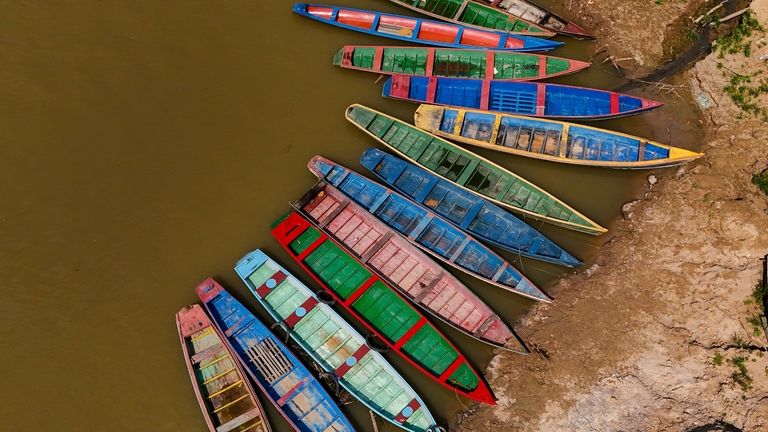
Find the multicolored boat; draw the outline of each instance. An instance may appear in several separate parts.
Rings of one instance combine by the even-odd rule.
[[[559,47],[562,43],[549,40],[504,33],[505,32],[469,28],[454,24],[380,12],[342,7],[301,3],[297,3],[292,7],[295,13],[321,22],[346,29],[382,37],[420,44],[452,48],[472,48],[506,50],[524,52],[546,51]]]
[[[679,165],[701,157],[703,154],[667,145],[626,134],[573,123],[472,110],[457,109],[431,105],[421,105],[414,114],[415,126],[445,138],[482,148],[544,160],[579,165],[627,169],[658,168]]]
[[[522,18],[535,23],[545,28],[558,33],[580,39],[590,39],[594,37],[587,31],[580,26],[567,19],[548,10],[530,1],[524,0],[480,0],[484,3],[490,4],[495,9],[506,12],[514,16]],[[451,0],[454,1],[463,1],[461,0]]]
[[[428,16],[432,18],[470,27],[485,29],[491,29],[516,34],[539,37],[551,37],[556,34],[524,19],[487,5],[483,1],[465,0],[433,0],[429,1],[415,0],[390,0],[392,2]]]
[[[361,46],[347,45],[337,52],[333,60],[333,64],[344,68],[384,74],[393,74],[432,77],[468,78],[524,81],[546,79],[573,73],[588,67],[591,63],[568,59],[537,54],[486,50],[468,50],[444,48],[417,47]]]
[[[238,362],[203,310],[198,304],[182,308],[176,315],[176,323],[185,361],[195,394],[210,432],[270,432],[271,428],[255,393]]]
[[[482,243],[439,215],[415,203],[401,195],[347,168],[320,156],[314,156],[308,164],[308,169],[320,179],[327,182],[388,226],[434,257],[455,268],[493,285],[539,301],[548,301],[549,297],[524,276],[511,264]]]
[[[197,293],[218,331],[225,336],[227,342],[245,370],[252,379],[294,429],[301,432],[340,431],[353,432],[354,428],[334,401],[331,396],[294,354],[250,312],[213,279],[209,278],[197,287]]]
[[[493,310],[470,290],[418,248],[332,186],[321,182],[296,202],[294,207],[317,228],[332,238],[347,251],[413,303],[467,335],[495,347],[521,353],[529,352],[524,344]]]
[[[549,193],[518,175],[478,155],[393,117],[361,105],[355,104],[347,108],[346,115],[347,120],[381,143],[393,150],[402,157],[451,183],[498,205],[527,216],[570,229],[591,234],[604,233],[605,229]],[[524,236],[534,238],[535,236],[520,229],[520,234]],[[438,181],[436,187],[446,189]],[[482,211],[488,211],[485,206]],[[451,195],[452,199],[458,196]]]
[[[361,334],[351,326],[328,305],[320,301],[310,289],[262,251],[257,250],[248,254],[237,263],[235,270],[257,300],[276,321],[284,325],[292,339],[326,372],[332,374],[340,385],[372,411],[399,427],[409,431],[426,432],[436,428],[435,420],[421,398],[380,353],[372,349]]]
[[[642,98],[609,91],[588,88],[545,83],[515,82],[509,81],[393,75],[385,82],[382,95],[386,97],[414,102],[449,106],[539,117],[565,119],[596,120],[633,115],[660,107],[662,103]]]
[[[488,386],[463,355],[415,307],[385,284],[378,276],[369,271],[358,261],[297,213],[293,212],[273,224],[272,235],[286,251],[337,303],[348,311],[389,348],[434,380],[449,389],[479,402],[495,405],[495,400]]]

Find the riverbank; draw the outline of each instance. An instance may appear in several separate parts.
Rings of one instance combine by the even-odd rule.
[[[548,290],[557,298],[552,305],[537,305],[518,327],[535,351],[528,358],[502,352],[493,359],[486,373],[500,401],[496,408],[474,407],[458,418],[458,430],[583,431],[685,431],[706,425],[727,423],[746,431],[768,430],[768,355],[765,336],[749,322],[757,311],[751,295],[761,277],[763,256],[768,252],[768,199],[751,182],[752,175],[768,167],[768,125],[735,105],[726,90],[736,76],[748,76],[768,68],[759,58],[768,53],[764,33],[754,34],[751,56],[711,54],[675,81],[701,108],[705,158],[682,168],[656,172],[642,199],[624,206],[625,218],[607,235],[600,255],[580,272],[565,278]],[[664,57],[664,43],[670,25],[689,19],[690,12],[706,6],[703,1],[591,1],[575,1],[571,10],[591,8],[590,27],[598,29],[597,47],[604,47],[614,60],[632,56],[630,71],[640,75],[658,66]],[[756,0],[752,5],[756,17],[768,29],[768,0]],[[768,106],[765,95],[757,97],[757,105]]]

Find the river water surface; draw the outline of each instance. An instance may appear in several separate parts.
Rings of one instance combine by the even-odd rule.
[[[238,257],[260,246],[307,282],[306,278],[273,241],[267,227],[315,182],[304,164],[317,153],[359,170],[357,156],[374,142],[343,119],[347,104],[362,103],[410,121],[415,106],[381,98],[375,75],[333,68],[331,58],[342,44],[398,44],[312,22],[291,13],[290,2],[266,1],[138,1],[127,3],[87,1],[6,3],[0,34],[0,124],[2,147],[0,158],[0,275],[0,319],[5,326],[0,363],[5,390],[0,395],[3,431],[201,431],[206,430],[187,377],[174,324],[174,312],[197,299],[192,288],[212,274],[264,318],[231,269]],[[480,152],[543,187],[608,228],[620,216],[620,205],[637,195],[647,174],[565,166],[507,155]],[[695,146],[695,118],[686,104],[657,94],[672,105],[648,115],[601,123],[605,126],[690,148]],[[468,402],[421,376],[407,364],[390,354],[386,355],[421,394],[440,422],[447,426]],[[457,274],[506,319],[513,323],[531,306],[531,302]],[[587,261],[611,234],[596,238],[545,225],[542,231],[577,256]],[[558,82],[609,88],[622,84],[618,72],[608,62]],[[438,323],[479,369],[486,367],[493,350]],[[525,259],[520,264],[530,278],[544,287],[565,273],[562,268]],[[594,44],[563,39],[570,44],[552,54],[589,60]],[[367,410],[357,403],[346,408],[359,430],[372,430]],[[383,0],[348,0],[349,6],[409,13]],[[275,431],[288,431],[286,423],[268,406]],[[683,121],[670,123],[670,112]]]

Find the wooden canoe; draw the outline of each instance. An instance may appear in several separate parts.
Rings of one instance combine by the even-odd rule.
[[[495,398],[484,380],[455,346],[411,304],[353,257],[331,239],[315,228],[298,213],[292,212],[273,225],[272,234],[284,249],[339,305],[343,307],[390,349],[435,381],[455,392],[471,399],[495,406]]]
[[[418,248],[332,186],[321,182],[294,203],[294,207],[317,228],[336,242],[410,301],[468,336],[498,348],[520,353],[529,353],[521,340],[488,305],[457,279]]]
[[[381,37],[426,45],[454,48],[472,48],[506,50],[524,52],[547,51],[562,45],[562,43],[549,40],[504,33],[499,31],[483,30],[442,22],[373,11],[334,6],[297,3],[292,7],[295,13],[330,25]]]
[[[483,3],[487,3],[494,8],[535,23],[545,28],[560,34],[570,36],[579,39],[590,39],[595,37],[587,31],[573,22],[538,5],[531,1],[523,0],[482,0]]]
[[[412,432],[427,432],[436,426],[435,420],[422,399],[382,355],[367,344],[365,338],[328,305],[320,301],[313,292],[284,268],[259,249],[248,254],[237,263],[235,270],[257,300],[276,321],[284,325],[292,339],[326,372],[332,374],[343,388],[372,411],[399,427]]]
[[[345,68],[383,74],[392,74],[435,77],[470,78],[518,81],[537,80],[551,78],[576,72],[590,66],[591,63],[539,54],[485,50],[468,50],[444,48],[417,47],[369,46],[356,46],[346,45],[334,55],[333,64]]]
[[[209,278],[197,287],[197,293],[218,331],[225,336],[227,342],[243,368],[281,414],[296,431],[311,432],[330,430],[354,432],[354,428],[330,395],[321,384],[289,349],[269,329],[213,279]]]
[[[319,156],[314,156],[308,164],[309,170],[319,178],[331,185],[412,243],[446,264],[493,285],[539,301],[548,301],[549,297],[538,288],[511,264],[482,243],[437,214],[415,203],[401,195],[353,171],[334,162]]]
[[[662,103],[634,96],[603,90],[555,84],[491,80],[424,77],[401,75],[393,75],[385,82],[382,96],[419,103],[444,105],[456,107],[548,118],[587,120],[597,120],[627,116],[651,110],[660,107]]]
[[[679,165],[700,157],[704,154],[666,145],[627,134],[573,123],[473,110],[455,109],[432,105],[421,105],[414,114],[415,126],[444,138],[487,149],[549,161],[578,165],[625,169],[658,168]]]
[[[271,429],[257,396],[238,362],[202,308],[198,304],[182,308],[176,315],[176,323],[185,361],[195,394],[210,432],[235,432],[240,431],[261,432],[270,432]]]
[[[606,231],[605,229],[549,193],[518,175],[478,155],[441,138],[419,129],[412,125],[367,107],[356,104],[347,108],[346,118],[357,127],[404,158],[462,189],[515,212],[566,228],[592,234],[598,234]],[[526,237],[536,237],[520,229],[520,234]]]
[[[471,192],[420,167],[390,154],[374,148],[369,148],[361,155],[360,163],[385,183],[410,199],[436,212],[462,229],[486,242],[513,253],[539,260],[569,267],[579,266],[581,262],[535,229],[500,207]],[[518,189],[513,196],[523,195]]]
[[[502,31],[507,33],[538,37],[553,37],[555,33],[525,19],[514,16],[504,11],[485,4],[481,1],[467,0],[433,0],[428,2],[419,0],[389,0],[394,3],[433,18],[469,27]]]

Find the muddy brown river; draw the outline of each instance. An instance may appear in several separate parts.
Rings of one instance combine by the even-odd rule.
[[[374,142],[343,119],[347,104],[362,103],[409,120],[416,106],[381,98],[375,75],[333,68],[332,55],[344,44],[398,44],[312,22],[291,13],[290,2],[267,1],[138,1],[127,4],[91,1],[5,4],[0,36],[0,123],[2,150],[0,157],[0,272],[2,276],[0,312],[5,329],[0,345],[0,362],[5,390],[0,395],[1,429],[11,431],[206,431],[186,373],[174,323],[174,312],[197,299],[192,288],[209,274],[216,277],[262,317],[266,317],[231,270],[236,260],[252,248],[263,248],[305,281],[309,281],[272,240],[267,227],[315,182],[304,164],[317,153],[358,169],[357,156]],[[648,174],[561,165],[508,155],[480,152],[552,192],[607,228],[620,216],[620,205],[637,195]],[[665,109],[644,115],[599,124],[687,148],[696,148],[695,116],[687,104],[664,94],[655,96],[670,103]],[[448,426],[468,403],[421,375],[402,360],[386,355],[418,391],[441,423]],[[532,303],[454,272],[512,324]],[[597,238],[544,225],[541,230],[576,256],[588,261],[610,234]],[[610,88],[623,82],[609,62],[557,82]],[[565,273],[565,269],[504,254],[543,288]],[[492,349],[436,322],[479,368],[484,368],[492,355]],[[552,54],[589,60],[595,43],[561,39],[569,43]],[[355,402],[345,409],[359,430],[373,430],[367,409]],[[409,13],[383,0],[348,0],[346,5]],[[288,431],[287,425],[269,405],[274,431]],[[380,422],[381,431],[395,428]]]

